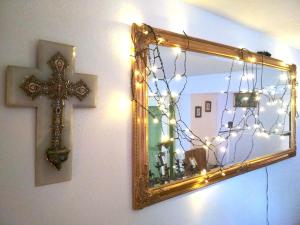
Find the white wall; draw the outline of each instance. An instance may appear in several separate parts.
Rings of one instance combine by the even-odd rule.
[[[135,0],[52,0],[0,0],[0,87],[2,88],[0,102],[0,225],[171,225],[265,225],[265,173],[263,169],[252,172],[191,193],[179,196],[139,211],[132,211],[131,206],[131,130],[130,91],[129,34],[131,22],[142,20],[154,26],[179,32],[183,30],[190,35],[237,46],[242,46],[254,50],[268,50],[276,57],[299,63],[300,52],[287,47],[263,34],[243,27],[237,24],[174,0],[157,1]],[[8,64],[32,67],[36,66],[36,47],[38,39],[43,39],[77,45],[77,72],[97,74],[99,78],[98,107],[94,109],[76,109],[75,114],[73,166],[73,179],[69,182],[40,187],[34,185],[35,109],[10,108],[4,107],[4,79],[5,69]],[[270,217],[271,225],[300,225],[300,158],[296,157],[269,167],[270,177]]]

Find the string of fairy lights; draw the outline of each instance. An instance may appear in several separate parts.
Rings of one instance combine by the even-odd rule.
[[[264,85],[265,76],[264,71],[264,55],[261,55],[261,64],[256,63],[256,58],[252,58],[251,62],[242,61],[237,58],[232,60],[230,70],[225,76],[226,90],[219,92],[223,96],[225,100],[221,115],[219,128],[216,137],[200,137],[192,130],[182,117],[180,107],[180,101],[186,89],[188,83],[187,66],[187,52],[189,49],[189,38],[184,32],[186,39],[186,46],[179,46],[173,47],[174,54],[173,69],[172,74],[167,73],[161,53],[160,46],[163,44],[164,40],[156,35],[151,26],[145,25],[147,29],[142,33],[145,35],[153,35],[155,42],[150,45],[145,46],[145,49],[141,49],[135,46],[135,54],[132,56],[137,60],[141,60],[146,70],[145,76],[141,75],[138,63],[132,76],[142,76],[132,88],[133,100],[148,113],[149,119],[155,124],[161,123],[161,143],[157,147],[157,161],[153,162],[159,173],[159,177],[153,182],[153,185],[159,183],[163,184],[177,179],[182,179],[185,175],[184,171],[189,169],[193,170],[196,167],[186,168],[185,159],[179,156],[179,152],[185,151],[196,148],[201,148],[206,150],[207,163],[213,156],[216,164],[211,167],[222,171],[222,176],[226,176],[225,172],[223,171],[224,167],[236,163],[236,156],[242,139],[245,135],[250,136],[249,147],[243,146],[243,150],[247,149],[247,153],[241,161],[242,163],[248,160],[253,152],[255,145],[255,137],[268,139],[273,136],[277,136],[283,139],[290,134],[288,123],[290,111],[291,93],[291,77],[288,72],[282,73],[276,83],[268,86]],[[159,115],[140,103],[135,96],[134,88],[139,87],[142,83],[146,84],[148,91],[148,95],[152,102],[159,110]],[[176,151],[167,153],[174,161],[174,166],[176,170],[176,177],[170,177],[170,170],[169,165],[166,159],[166,155],[162,154],[162,146],[168,150],[170,146],[180,147]],[[267,127],[262,116],[266,110],[277,111],[276,119]],[[234,70],[235,66],[242,66],[242,70],[238,82],[237,90],[234,90],[234,83],[236,83],[236,78]],[[247,107],[241,107],[237,105],[232,105],[232,99],[235,93],[239,93],[241,97],[240,101]],[[232,158],[229,162],[226,159],[229,153],[229,149],[233,139],[234,141]],[[195,171],[205,177],[205,183],[209,182],[209,175],[204,168],[202,171]],[[183,70],[178,71],[178,67],[181,62]],[[150,180],[153,174],[150,170],[149,174]],[[145,58],[143,54],[146,50],[147,54]],[[137,43],[133,37],[133,44]],[[173,88],[175,82],[176,92]],[[241,49],[242,54],[246,49]],[[169,155],[174,153],[174,158]],[[172,129],[172,135],[170,135],[170,129]]]

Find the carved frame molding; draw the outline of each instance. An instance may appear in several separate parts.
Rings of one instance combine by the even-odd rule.
[[[133,99],[132,108],[133,112],[132,123],[133,130],[132,141],[132,155],[133,209],[141,209],[152,204],[207,186],[250,171],[258,169],[294,156],[296,155],[296,64],[289,65],[280,60],[265,56],[246,50],[197,38],[189,37],[189,43],[187,48],[187,36],[160,29],[151,27],[145,24],[139,25],[133,23],[131,33],[135,51],[141,53],[132,59],[132,77],[131,82]],[[292,87],[291,96],[291,135],[290,148],[281,152],[265,156],[234,165],[222,171],[226,173],[226,176],[222,176],[221,171],[210,173],[208,178],[201,177],[201,175],[175,182],[156,188],[149,188],[148,185],[148,124],[148,116],[146,110],[142,107],[146,107],[148,103],[147,86],[142,80],[147,78],[146,68],[143,62],[147,62],[147,46],[152,43],[157,43],[162,46],[169,47],[180,47],[185,50],[241,60],[249,63],[254,62],[275,68],[284,71],[288,71],[291,77],[291,83]],[[206,178],[209,182],[204,182]]]

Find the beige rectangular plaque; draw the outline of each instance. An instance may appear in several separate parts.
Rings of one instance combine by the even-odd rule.
[[[35,182],[37,186],[67,181],[71,179],[72,171],[72,137],[73,107],[83,107],[90,108],[96,106],[95,99],[97,88],[97,76],[74,73],[75,69],[75,47],[68,45],[45,41],[40,41],[38,48],[38,63],[37,68],[27,68],[15,66],[8,66],[6,79],[6,101],[8,106],[27,107],[37,107],[36,136],[35,173]]]

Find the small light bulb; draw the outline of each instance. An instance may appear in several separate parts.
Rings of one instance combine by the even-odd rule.
[[[174,92],[171,92],[171,97],[175,98],[178,97],[178,93]]]
[[[222,176],[226,176],[225,172],[222,172],[221,174]]]
[[[249,99],[249,97],[244,97],[243,96],[242,101],[248,101]]]
[[[223,153],[226,152],[227,148],[226,150],[226,147],[223,146],[219,148],[219,151]]]
[[[151,71],[154,73],[158,72],[157,71],[157,66],[153,65],[151,68]]]
[[[259,124],[254,124],[253,127],[255,129],[259,128],[260,127]]]
[[[165,135],[164,134],[161,138],[161,142],[165,142],[169,141],[169,136]]]
[[[154,118],[153,121],[154,124],[156,124],[160,121],[156,118]]]
[[[204,176],[208,173],[207,172],[206,169],[202,169],[204,170],[201,170],[201,175]]]
[[[282,81],[286,81],[288,78],[286,74],[281,74],[280,77],[281,82]]]
[[[236,137],[237,135],[237,133],[236,132],[232,132],[231,135],[232,137]]]
[[[157,40],[159,44],[165,41],[166,40],[160,37],[158,38],[157,39]]]
[[[162,96],[167,96],[168,94],[168,93],[165,89],[162,93]]]
[[[209,149],[207,145],[203,145],[202,147],[206,150],[208,150]]]
[[[180,47],[174,47],[173,49],[174,53],[178,55],[178,54],[182,53],[180,52],[182,51]]]
[[[222,136],[218,136],[214,139],[216,139],[216,141],[221,142],[225,141],[225,138],[221,137]]]
[[[171,122],[169,123],[173,125],[176,124],[176,120],[173,118],[172,119],[171,118],[169,122]]]
[[[182,76],[180,74],[176,74],[175,76],[175,80],[179,81],[180,79],[181,81]]]

